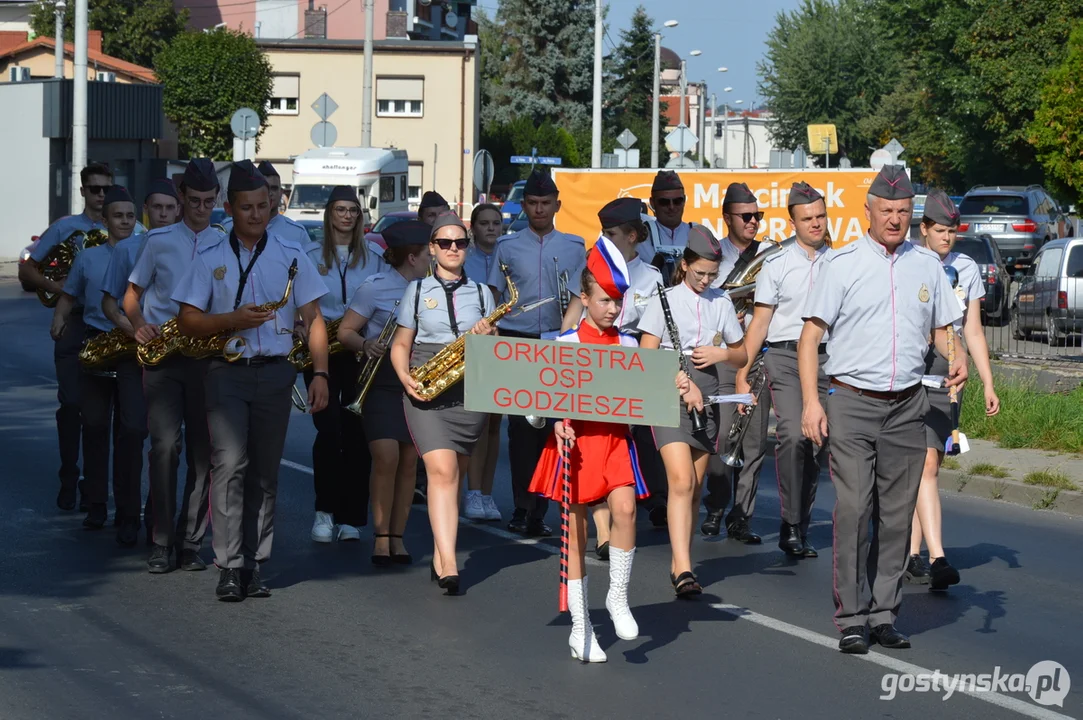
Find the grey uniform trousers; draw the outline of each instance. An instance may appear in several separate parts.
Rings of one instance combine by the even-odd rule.
[[[232,364],[212,359],[206,377],[207,415],[211,441],[211,478],[210,499],[212,523],[212,543],[218,568],[253,569],[269,558],[272,547],[278,476],[292,406],[291,390],[296,378],[296,368],[283,357],[276,357],[260,364]]]
[[[60,464],[59,477],[62,487],[74,490],[80,478],[79,458],[82,427],[81,423],[80,388],[82,381],[82,372],[78,357],[85,338],[86,328],[83,319],[83,311],[80,306],[70,313],[64,334],[54,343],[54,360],[57,383],[57,397],[59,405],[56,414]]]
[[[726,404],[720,406],[718,453],[710,457],[705,482],[708,492],[704,501],[709,512],[723,512],[733,499],[733,507],[724,519],[727,527],[738,521],[747,521],[753,516],[760,474],[766,451],[769,415],[771,404],[770,393],[763,392],[756,406],[742,442],[743,467],[737,469],[731,468],[722,461],[722,456],[731,450],[733,444],[727,441],[727,436],[736,413],[736,405]],[[719,364],[719,374],[720,394],[731,394],[735,392],[736,369]]]
[[[806,537],[817,490],[822,450],[818,448],[803,434],[801,422],[803,402],[796,351],[782,348],[771,348],[764,359],[772,405],[776,419],[775,463],[782,523],[799,526],[802,537]],[[828,387],[828,378],[822,369],[827,357],[826,353],[819,355],[819,392],[821,404],[826,407]]]
[[[926,452],[924,417],[930,404],[919,383],[912,394],[897,400],[877,399],[834,385],[829,392],[826,409],[830,439],[829,462],[837,497],[834,516],[834,563],[833,591],[836,626],[840,629],[868,624],[872,627],[896,621],[902,597],[901,587],[909,550],[911,525]],[[862,598],[867,583],[872,595],[866,603]]]
[[[151,444],[149,459],[151,536],[154,544],[171,548],[180,537],[183,549],[200,550],[208,525],[208,494],[210,475],[210,447],[205,396],[205,378],[208,361],[175,356],[154,367],[144,369],[143,382],[147,402]],[[179,519],[177,513],[177,492],[179,461],[182,444],[182,425],[187,472],[183,490]]]

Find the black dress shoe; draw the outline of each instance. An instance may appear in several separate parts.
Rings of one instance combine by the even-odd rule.
[[[868,654],[868,644],[865,633],[866,629],[865,626],[853,626],[844,629],[839,644],[839,649],[842,653],[851,654]]]
[[[81,495],[79,502],[79,512],[89,512],[91,508],[91,504],[83,497]]]
[[[220,569],[220,578],[215,593],[217,598],[222,601],[229,602],[238,602],[243,601],[244,597],[241,580],[241,572],[239,569],[227,568]]]
[[[548,537],[552,536],[552,530],[542,519],[538,518],[527,521],[526,535],[529,537]]]
[[[133,547],[137,544],[138,540],[140,525],[139,519],[122,519],[119,529],[116,534],[116,540],[118,544],[124,547]]]
[[[780,535],[778,545],[787,555],[794,557],[803,557],[804,553],[803,549],[802,540],[797,526],[782,523],[780,530]]]
[[[906,649],[912,647],[909,638],[897,630],[890,624],[882,624],[873,628],[871,632],[871,640],[888,649]]]
[[[595,551],[599,559],[603,561],[609,561],[609,543],[608,541],[600,545],[596,545]]]
[[[907,567],[904,574],[905,579],[912,584],[929,584],[930,580],[930,570],[929,566],[919,554],[911,554],[908,560]]]
[[[76,508],[77,494],[75,489],[62,487],[59,492],[57,498],[56,503],[59,509],[66,511],[71,511]]]
[[[105,526],[107,519],[107,509],[105,504],[95,504],[91,505],[86,517],[83,522],[83,527],[92,530],[100,530]]]
[[[511,532],[519,534],[527,534],[527,518],[525,510],[518,509],[514,510],[512,518],[506,528]]]
[[[648,516],[653,526],[657,528],[663,528],[668,526],[667,507],[665,503],[659,502],[650,508]]]
[[[200,571],[205,570],[207,566],[196,550],[190,549],[184,549],[179,552],[178,565],[182,571]]]
[[[727,536],[732,539],[736,540],[745,544],[761,544],[762,538],[751,531],[746,520],[741,519],[727,525]]]
[[[805,558],[818,558],[818,553],[816,549],[809,541],[806,537],[802,537],[802,553]]]
[[[148,572],[152,574],[163,574],[172,571],[171,556],[171,548],[155,545],[147,562]]]
[[[719,535],[721,530],[724,511],[708,511],[707,515],[701,526],[701,533],[705,536],[715,536]]]
[[[950,565],[944,557],[940,557],[933,560],[929,574],[929,579],[930,589],[936,591],[946,590],[950,586],[960,583],[960,576],[958,571]]]
[[[262,582],[258,568],[248,571],[242,573],[242,579],[245,575],[249,575],[245,584],[245,596],[251,598],[267,598],[271,596],[270,590]]]

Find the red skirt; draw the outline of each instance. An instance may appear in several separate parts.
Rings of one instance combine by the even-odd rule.
[[[570,503],[588,505],[604,501],[613,489],[634,485],[639,500],[649,496],[640,468],[635,446],[626,426],[591,422],[580,422],[572,425],[578,435],[570,453]],[[562,498],[562,480],[563,464],[557,438],[554,433],[549,438],[534,472],[529,491],[559,502]]]

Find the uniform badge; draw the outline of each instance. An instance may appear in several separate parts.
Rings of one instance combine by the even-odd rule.
[[[435,309],[438,305],[438,301],[434,298],[425,298],[425,306],[429,309]]]
[[[723,335],[721,332],[717,332],[714,336],[713,341],[714,346],[720,347],[723,341]]]
[[[226,266],[220,266],[213,271],[213,275],[216,280],[220,281],[224,279],[226,275]]]
[[[930,293],[926,285],[922,284],[919,290],[918,294],[918,298],[920,302],[925,303],[929,302],[930,298]]]
[[[955,288],[955,293],[957,297],[961,300],[965,300],[965,289],[961,286]]]
[[[322,263],[317,265],[317,269],[319,274],[325,276],[328,274],[328,267]]]

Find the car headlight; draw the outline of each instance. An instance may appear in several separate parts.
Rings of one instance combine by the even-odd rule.
[[[512,214],[507,212],[501,214],[504,220],[511,220],[512,218]]]
[[[31,258],[31,254],[28,248],[24,248],[21,252],[19,258],[19,263],[24,263]]]

